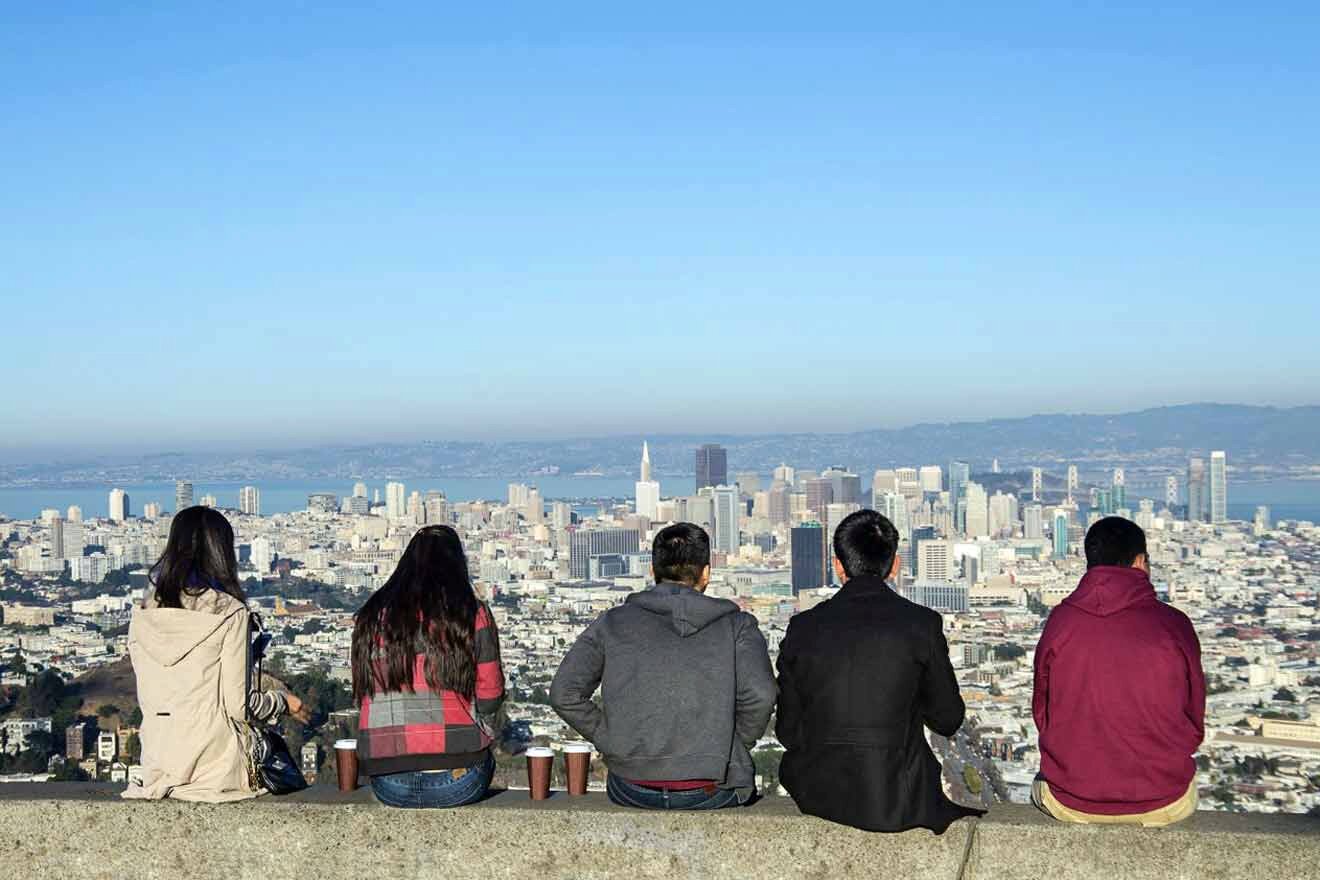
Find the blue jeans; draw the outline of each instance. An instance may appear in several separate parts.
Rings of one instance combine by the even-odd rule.
[[[403,808],[447,808],[471,804],[484,798],[488,792],[495,769],[494,757],[489,754],[483,762],[466,769],[425,772],[408,772],[371,777],[371,787],[376,797],[386,805]]]
[[[686,791],[666,791],[636,785],[610,773],[607,777],[607,793],[610,800],[620,806],[657,810],[710,810],[743,805],[745,801],[740,800],[736,791],[728,789],[717,789],[713,794],[701,789]]]

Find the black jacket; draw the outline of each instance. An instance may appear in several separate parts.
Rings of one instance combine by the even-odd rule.
[[[951,664],[939,614],[900,597],[880,578],[860,577],[849,580],[835,597],[793,618],[781,646],[778,662],[779,703],[776,733],[786,750],[779,778],[803,812],[866,830],[894,832],[921,826],[942,834],[955,819],[981,812],[953,804],[941,791],[941,767],[924,738],[923,725],[944,736],[953,736],[963,721],[965,709]]]

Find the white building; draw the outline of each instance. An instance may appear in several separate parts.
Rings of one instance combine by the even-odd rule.
[[[969,481],[965,486],[966,522],[965,533],[967,537],[981,537],[990,535],[988,508],[988,501],[984,487],[977,483]]]
[[[712,497],[714,509],[714,530],[712,549],[716,552],[732,554],[737,552],[740,544],[740,517],[741,507],[740,492],[736,486],[721,485],[712,488],[710,493]]]
[[[251,542],[250,560],[253,567],[261,574],[269,573],[275,559],[275,549],[270,540],[264,536],[260,536]]]
[[[919,581],[947,581],[952,579],[952,548],[949,541],[942,539],[919,540],[917,548],[917,577]]]
[[[128,494],[122,489],[114,488],[109,494],[109,516],[112,521],[119,523],[126,521],[130,514],[130,500]]]
[[[405,485],[400,482],[389,482],[386,486],[386,517],[392,520],[402,519],[406,514],[406,504]]]
[[[941,467],[937,465],[922,466],[919,470],[919,481],[923,492],[937,494],[943,489],[942,482],[943,479]]]
[[[1210,521],[1214,523],[1222,523],[1227,521],[1227,484],[1226,453],[1222,451],[1212,451],[1210,456],[1209,485]]]
[[[7,754],[16,755],[27,748],[29,735],[38,731],[48,733],[52,733],[52,718],[23,718],[6,720],[0,727],[0,734],[3,738],[4,744],[4,750]]]
[[[260,515],[261,511],[261,498],[259,489],[254,486],[245,486],[240,489],[239,496],[239,509],[241,513],[249,515]]]

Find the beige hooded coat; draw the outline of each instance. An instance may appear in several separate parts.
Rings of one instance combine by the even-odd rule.
[[[250,673],[250,614],[243,602],[214,589],[191,603],[189,609],[153,607],[153,601],[134,610],[129,629],[129,652],[134,669],[143,720],[141,728],[143,783],[130,785],[122,797],[131,798],[223,802],[252,798],[264,792],[253,787],[248,776],[246,712]]]

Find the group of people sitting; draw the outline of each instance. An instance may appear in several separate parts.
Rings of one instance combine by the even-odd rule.
[[[802,812],[873,832],[925,828],[941,833],[955,820],[983,812],[947,798],[926,730],[951,738],[964,722],[965,708],[950,658],[941,614],[904,599],[890,586],[899,573],[899,535],[889,520],[873,510],[847,516],[833,535],[833,565],[842,587],[835,596],[792,618],[773,669],[757,620],[732,601],[704,595],[710,578],[710,539],[701,527],[683,522],[663,529],[652,540],[653,585],[599,616],[572,645],[553,679],[549,696],[555,712],[603,755],[610,800],[641,809],[706,810],[747,805],[757,797],[753,750],[771,723],[784,752],[779,778]],[[1184,614],[1158,600],[1150,579],[1145,534],[1129,520],[1106,517],[1089,528],[1085,543],[1088,571],[1075,591],[1051,613],[1035,653],[1034,718],[1040,734],[1041,769],[1032,791],[1035,805],[1060,821],[1161,826],[1186,818],[1196,809],[1195,752],[1202,741],[1205,692],[1197,636]],[[392,576],[356,615],[352,649],[353,692],[360,706],[358,760],[380,802],[399,807],[454,807],[485,798],[494,772],[495,720],[506,694],[495,620],[473,591],[459,535],[448,526],[428,526],[414,536]],[[305,719],[308,712],[296,695],[262,691],[251,675],[250,618],[238,581],[231,528],[221,513],[196,506],[178,514],[143,607],[134,613],[129,641],[142,707],[143,778],[125,791],[125,797],[234,800],[262,793],[245,768],[244,727],[288,712]]]

